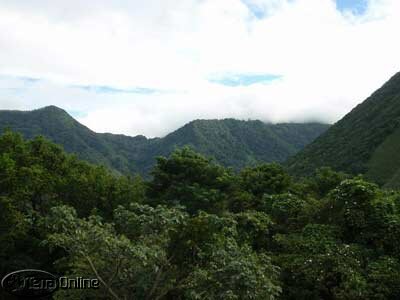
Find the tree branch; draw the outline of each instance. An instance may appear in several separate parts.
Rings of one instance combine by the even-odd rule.
[[[88,262],[92,270],[95,274],[96,276],[102,284],[106,287],[108,291],[114,298],[118,300],[122,300],[103,279],[99,274],[92,261],[90,257],[86,255],[84,255],[84,256]]]

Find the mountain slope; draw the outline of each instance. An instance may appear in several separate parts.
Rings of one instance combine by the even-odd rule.
[[[218,162],[226,166],[230,166],[237,169],[260,162],[284,161],[288,156],[293,155],[327,129],[328,125],[315,123],[305,124],[266,124],[260,121],[243,121],[232,119],[226,119],[222,120],[196,120],[191,122],[174,132],[161,139],[151,141],[146,149],[152,158],[158,155],[168,155],[174,148],[188,145],[192,147],[197,151],[208,156],[214,157]],[[147,167],[153,165],[147,163]]]
[[[389,184],[393,186],[394,176],[400,176],[400,163],[400,73],[397,73],[387,82],[362,103],[360,104],[307,147],[287,162],[290,170],[296,175],[308,175],[316,168],[323,166],[329,166],[335,169],[354,174],[362,173],[372,180],[382,185]]]
[[[63,145],[66,151],[75,153],[81,158],[95,163],[99,163],[125,174],[134,173],[147,174],[153,165],[157,156],[167,156],[177,147],[188,145],[203,154],[213,157],[223,165],[239,168],[259,162],[283,161],[297,152],[327,129],[329,125],[316,123],[304,124],[266,124],[260,121],[241,121],[233,119],[215,120],[195,120],[162,138],[147,139],[143,136],[132,137],[121,135],[95,133],[75,120],[63,110],[54,106],[51,106],[31,111],[0,111],[0,129],[8,128],[20,132],[28,139],[40,134],[59,144]]]

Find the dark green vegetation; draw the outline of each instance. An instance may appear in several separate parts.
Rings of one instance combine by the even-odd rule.
[[[237,173],[213,162],[187,148],[175,151],[167,158],[159,158],[153,170],[151,180],[113,175],[103,167],[91,165],[63,152],[60,147],[41,138],[25,142],[18,133],[6,132],[0,139],[0,275],[19,269],[38,268],[62,275],[98,278],[101,282],[100,290],[61,290],[56,292],[55,299],[325,299],[400,299],[400,193],[381,189],[359,177],[350,177],[326,168],[320,169],[307,180],[296,182],[278,164],[262,164],[246,168]],[[2,294],[3,299],[11,298]]]
[[[329,125],[316,123],[304,124],[266,124],[260,121],[241,121],[232,119],[218,120],[199,120],[191,122],[163,138],[148,139],[143,136],[132,137],[121,135],[95,133],[76,121],[63,110],[54,106],[32,111],[0,111],[0,129],[8,128],[22,133],[25,138],[32,138],[38,135],[42,135],[54,142],[63,146],[68,153],[76,153],[78,157],[93,163],[104,165],[123,174],[133,174],[138,173],[146,176],[155,164],[155,157],[159,155],[167,156],[177,147],[188,145],[200,153],[214,158],[218,162],[225,166],[230,166],[237,169],[260,162],[281,162],[297,152],[327,129]]]
[[[365,174],[367,178],[381,185],[388,187],[400,187],[400,73],[397,73],[385,84],[362,103],[355,108],[341,120],[335,124],[327,131],[288,162],[291,171],[297,175],[310,175],[316,167],[329,166],[334,169],[353,174]]]

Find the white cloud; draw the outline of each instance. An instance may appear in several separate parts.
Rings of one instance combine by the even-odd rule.
[[[400,41],[397,37],[400,26],[400,2],[396,0],[370,0],[366,13],[358,17],[348,12],[341,14],[332,0],[292,0],[288,1],[262,0],[202,0],[94,1],[62,0],[58,1],[42,0],[33,1],[3,0],[0,4],[0,76],[0,109],[29,109],[51,104],[57,105],[71,111],[85,111],[87,116],[78,119],[94,130],[128,134],[163,135],[195,118],[220,118],[227,117],[260,119],[273,122],[319,120],[333,123],[364,99],[396,72],[400,70]],[[247,86],[230,87],[212,83],[206,80],[216,74],[242,74],[275,74],[283,77],[265,84],[259,83]],[[103,94],[76,88],[75,85],[103,85],[118,88],[142,87],[165,91],[151,94],[137,94],[125,93]],[[27,85],[15,76],[25,76],[42,79]],[[257,18],[250,9],[252,5],[263,11],[264,18]]]

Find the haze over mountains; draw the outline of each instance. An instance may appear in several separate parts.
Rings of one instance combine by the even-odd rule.
[[[317,168],[323,166],[329,166],[336,170],[344,171],[353,174],[364,174],[370,180],[388,187],[400,187],[400,71],[362,103],[355,108],[302,151],[288,161],[289,169],[297,175],[309,175]]]
[[[260,121],[242,121],[233,119],[213,120],[195,120],[162,138],[149,139],[141,135],[133,137],[106,133],[96,133],[78,122],[62,109],[53,106],[31,111],[0,111],[0,129],[8,128],[20,132],[27,138],[32,138],[37,135],[42,135],[61,145],[69,152],[75,153],[81,158],[94,163],[100,163],[120,173],[127,174],[139,173],[145,176],[152,167],[157,156],[168,156],[176,147],[190,146],[199,152],[213,158],[223,165],[238,169],[261,162],[285,162],[291,173],[300,176],[311,175],[318,167],[329,166],[336,170],[352,174],[363,174],[370,180],[387,187],[399,187],[400,177],[400,73],[397,73],[379,89],[330,128],[328,124],[312,123],[298,124],[294,123],[280,124],[267,124]]]
[[[0,129],[8,128],[20,132],[27,138],[32,138],[37,135],[42,135],[63,146],[66,151],[75,153],[81,158],[91,162],[104,165],[124,174],[130,174],[139,173],[143,175],[147,174],[153,165],[157,156],[167,156],[177,147],[188,145],[201,153],[214,158],[221,164],[237,169],[260,162],[283,162],[290,156],[296,153],[327,129],[330,125],[317,123],[297,124],[293,123],[281,124],[267,124],[260,121],[242,121],[233,119],[213,120],[195,120],[162,138],[156,138],[148,139],[141,135],[133,137],[121,135],[102,133],[96,133],[78,122],[62,109],[54,106],[49,106],[41,109],[30,111],[0,111]]]

